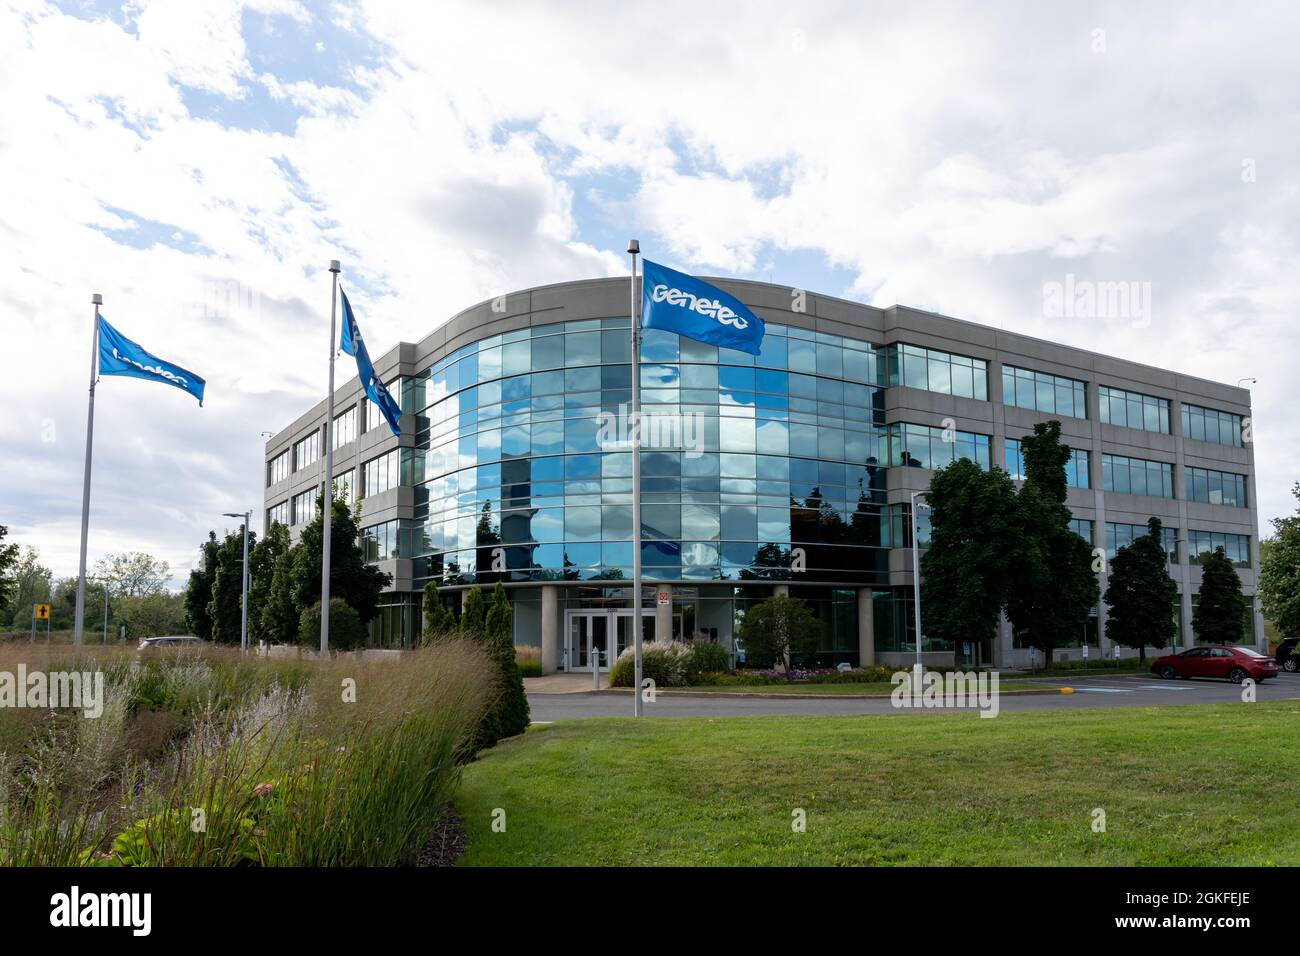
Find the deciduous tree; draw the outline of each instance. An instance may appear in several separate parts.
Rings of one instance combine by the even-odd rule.
[[[1072,450],[1060,442],[1060,423],[1056,420],[1035,424],[1033,435],[1022,438],[1026,480],[1017,498],[1018,526],[1015,549],[1009,554],[1008,569],[1012,575],[1006,606],[1007,616],[1029,644],[1039,649],[1050,662],[1054,649],[1079,642],[1099,594],[1099,584],[1092,569],[1093,547],[1070,528],[1071,512],[1065,503],[1067,490],[1065,468]]]
[[[951,643],[960,664],[964,644],[995,638],[1001,609],[1007,593],[1007,553],[1015,547],[1018,528],[1015,487],[1008,475],[998,468],[986,472],[963,457],[936,471],[927,498],[931,510],[931,542],[921,558],[922,630],[926,636]]]
[[[788,672],[793,661],[816,653],[821,641],[821,625],[813,612],[802,600],[785,596],[773,596],[747,610],[739,634],[748,661],[764,665],[779,664]]]
[[[1273,621],[1283,637],[1300,633],[1300,507],[1294,515],[1271,519],[1275,535],[1261,544],[1261,563],[1258,588],[1264,614]],[[1292,486],[1292,493],[1300,502],[1300,482]]]

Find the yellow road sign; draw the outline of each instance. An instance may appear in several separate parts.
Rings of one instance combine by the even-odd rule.
[[[34,605],[35,611],[35,616],[37,620],[48,620],[50,616],[51,605],[47,603],[38,603]]]

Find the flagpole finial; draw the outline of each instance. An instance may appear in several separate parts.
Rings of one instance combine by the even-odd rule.
[[[636,255],[640,253],[639,242],[637,239],[630,239],[628,245],[627,251],[629,254]]]
[[[341,270],[340,260],[330,260],[329,271],[333,273],[339,273]]]
[[[97,305],[102,305],[103,301],[102,295],[99,293],[92,293],[92,304]]]

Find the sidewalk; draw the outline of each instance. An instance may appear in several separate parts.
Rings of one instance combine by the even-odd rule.
[[[581,673],[556,673],[539,677],[530,677],[523,680],[525,692],[529,694],[564,694],[592,692],[592,678],[589,672]],[[608,674],[601,674],[601,689],[608,689]]]

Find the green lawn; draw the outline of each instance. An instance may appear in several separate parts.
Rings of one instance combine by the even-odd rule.
[[[726,684],[722,685],[700,685],[687,687],[660,689],[660,693],[686,692],[691,693],[768,694],[887,696],[896,688],[890,681],[854,683],[808,683],[745,685]],[[999,691],[1023,690],[1027,689],[1044,690],[1043,685],[1022,681],[1000,680]]]
[[[967,714],[830,717],[592,719],[544,726],[498,746],[468,767],[456,800],[468,834],[467,865],[579,864],[994,864],[1205,865],[1300,864],[1295,782],[1300,777],[1299,702],[1007,713],[990,720]],[[806,810],[807,832],[791,832],[792,809]],[[1093,808],[1107,812],[1106,833],[1091,830]],[[495,808],[506,811],[506,832],[491,832]]]

